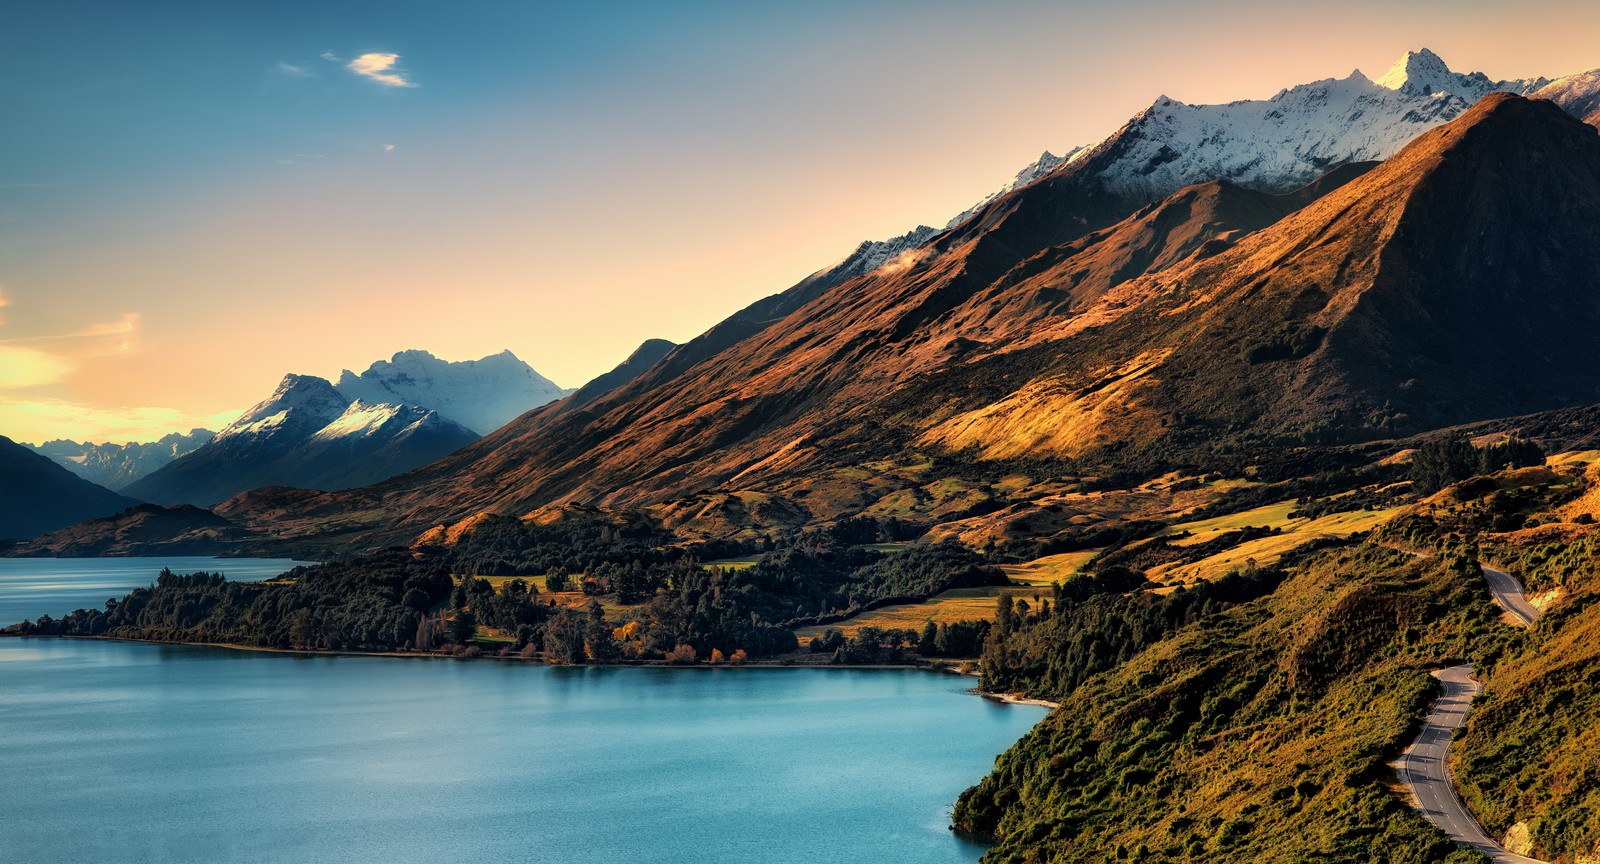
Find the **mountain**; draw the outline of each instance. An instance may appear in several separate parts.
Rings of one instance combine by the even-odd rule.
[[[1558,79],[1538,89],[1531,95],[1535,98],[1545,99],[1555,102],[1568,112],[1590,124],[1600,126],[1600,68]]]
[[[345,396],[372,404],[404,404],[432,409],[483,436],[531,409],[559,399],[574,391],[558,387],[508,350],[482,359],[454,362],[444,361],[425,351],[411,350],[396,353],[390,361],[377,361],[359,375],[344,369],[336,386]]]
[[[1421,137],[1374,171],[1215,257],[1126,283],[1078,316],[1008,345],[1008,353],[1023,356],[1032,347],[1088,352],[1002,399],[948,418],[925,436],[953,448],[976,446],[991,456],[1030,450],[1072,455],[1112,443],[1165,450],[1249,435],[1286,442],[1354,440],[1415,432],[1452,424],[1600,401],[1600,383],[1589,372],[1600,353],[1584,334],[1600,323],[1600,306],[1592,276],[1600,266],[1600,135],[1547,102],[1493,93],[1456,122]]]
[[[327,489],[341,489],[373,483],[444,456],[479,437],[470,430],[427,408],[351,400],[323,378],[293,374],[286,376],[272,396],[247,411],[205,445],[131,485],[128,492],[155,503],[212,505],[247,489],[274,484]]]
[[[1264,441],[1292,443],[1358,441],[1495,416],[1580,404],[1592,395],[1579,375],[1545,375],[1497,344],[1464,360],[1494,357],[1483,393],[1463,396],[1442,369],[1457,356],[1445,329],[1400,316],[1427,351],[1411,351],[1358,301],[1401,273],[1373,262],[1400,254],[1420,211],[1404,210],[1406,181],[1387,166],[1355,179],[1368,159],[1392,156],[1411,136],[1463,117],[1479,76],[1442,80],[1418,51],[1378,84],[1358,75],[1288,89],[1269,100],[1189,107],[1164,99],[1101,143],[1044,170],[943,232],[912,231],[890,247],[865,244],[846,259],[740,311],[576,411],[546,405],[442,460],[356,493],[246,496],[229,502],[229,518],[290,533],[370,533],[361,543],[390,542],[485,510],[519,514],[557,503],[666,508],[689,523],[727,509],[780,514],[785,524],[845,516],[921,490],[916,465],[930,453],[991,460],[1070,458],[1095,471],[1143,471],[1166,465],[1244,464]],[[1457,277],[1449,261],[1483,263],[1465,284],[1499,273],[1525,288],[1504,258],[1483,259],[1484,248],[1549,262],[1551,287],[1566,292],[1592,243],[1581,220],[1552,222],[1550,213],[1585,212],[1585,185],[1503,170],[1483,181],[1485,190],[1437,211],[1469,214],[1526,183],[1524,204],[1500,204],[1543,230],[1503,247],[1440,229],[1440,257],[1408,263],[1429,292]],[[1543,301],[1522,299],[1476,309],[1517,333],[1566,332],[1584,313],[1546,321]],[[1251,297],[1288,279],[1291,259],[1325,279],[1269,307]],[[1548,146],[1582,162],[1581,126],[1567,125]],[[1448,316],[1449,299],[1430,295],[1428,313],[1481,339],[1483,329]],[[1487,238],[1506,232],[1497,213],[1479,213],[1469,223]],[[1444,158],[1425,176],[1442,179],[1483,154]],[[1402,210],[1377,214],[1363,204],[1381,201]],[[1365,332],[1371,357],[1349,348]],[[1490,87],[1548,88],[1535,80]],[[1524,153],[1495,155],[1526,167]],[[1535,126],[1560,125],[1544,110]]]
[[[8,555],[20,557],[82,557],[144,555],[210,555],[232,551],[240,543],[260,539],[258,535],[206,510],[189,505],[166,508],[151,504],[141,504],[115,514],[81,522],[40,535],[9,550]]]
[[[204,429],[193,429],[187,434],[171,433],[154,442],[129,442],[125,444],[78,442],[63,439],[48,441],[41,445],[27,445],[35,451],[52,459],[78,476],[110,489],[119,490],[177,458],[196,449],[211,439],[215,433]]]
[[[831,504],[811,493],[832,471],[927,448],[994,459],[1062,457],[1135,468],[1251,459],[1263,440],[1286,444],[1367,440],[1482,419],[1600,401],[1590,370],[1600,358],[1584,334],[1600,323],[1590,275],[1600,269],[1600,144],[1596,132],[1547,103],[1497,94],[1364,175],[1354,166],[1281,199],[1225,181],[1193,187],[1112,221],[1117,197],[1100,182],[1117,149],[1104,148],[1007,195],[922,249],[913,262],[843,281],[784,317],[682,370],[667,373],[674,355],[576,414],[539,410],[450,457],[362,493],[382,511],[407,514],[394,530],[417,530],[484,510],[522,513],[552,502],[646,506],[719,488],[802,501],[816,519],[872,503],[852,498]],[[879,476],[874,496],[912,483],[906,476]]]
[[[622,363],[592,380],[573,393],[564,407],[570,410],[581,407],[630,382],[659,362],[678,347],[675,343],[661,339],[649,339],[644,342]]]
[[[0,436],[0,506],[0,538],[22,540],[85,520],[118,512],[140,503],[78,477],[50,459],[4,437]]]

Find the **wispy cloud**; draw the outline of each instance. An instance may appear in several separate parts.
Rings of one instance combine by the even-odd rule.
[[[37,387],[55,383],[69,376],[82,360],[130,354],[136,351],[140,317],[138,313],[126,313],[115,321],[91,324],[78,330],[64,333],[0,340],[0,391]],[[0,309],[9,305],[9,300],[0,292]],[[0,324],[6,324],[4,317],[0,315]]]
[[[288,158],[281,158],[274,160],[280,164],[294,166],[305,166],[318,164],[330,158],[324,154],[302,153],[298,153]]]
[[[406,77],[407,73],[397,67],[399,55],[394,53],[373,52],[359,55],[345,66],[357,74],[386,86],[406,88],[418,86]]]
[[[284,62],[278,62],[270,70],[281,77],[294,79],[314,77],[316,73],[308,67]]]
[[[331,62],[341,62],[342,58],[330,51],[325,51],[319,55],[321,59]]]
[[[124,406],[94,406],[68,400],[49,398],[16,399],[0,396],[0,427],[15,440],[37,443],[59,438],[95,442],[152,441],[172,432],[186,432],[194,428],[221,429],[242,413],[238,408],[201,415],[166,407]]]
[[[1,310],[10,305],[9,300],[5,293],[4,287],[0,285],[0,310]],[[3,311],[0,311],[0,326],[5,323],[5,319]]]
[[[387,153],[395,151],[397,145],[390,143],[386,143],[382,145],[383,150]]]

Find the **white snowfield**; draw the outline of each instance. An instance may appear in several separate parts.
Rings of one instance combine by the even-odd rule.
[[[475,360],[448,362],[420,349],[397,352],[390,361],[377,361],[359,375],[344,369],[336,386],[345,396],[374,405],[391,404],[418,406],[431,409],[483,436],[490,433],[531,409],[562,398],[573,391],[561,388],[508,351]]]

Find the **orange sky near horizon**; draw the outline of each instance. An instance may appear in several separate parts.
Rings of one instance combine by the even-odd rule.
[[[509,349],[562,386],[576,386],[617,364],[646,338],[689,339],[736,309],[844,256],[860,241],[894,236],[922,223],[942,225],[1039,154],[1097,142],[1160,95],[1195,103],[1269,97],[1282,88],[1359,69],[1376,78],[1405,50],[1429,46],[1459,71],[1480,70],[1494,78],[1561,75],[1600,65],[1600,23],[1577,2],[1511,8],[1487,3],[1353,4],[1330,16],[1326,4],[1132,4],[1116,10],[1069,4],[934,5],[899,15],[840,16],[792,31],[754,15],[655,56],[628,55],[633,67],[505,81],[522,65],[516,58],[475,58],[471,76],[451,74],[462,49],[432,50],[424,27],[391,37],[415,86],[380,86],[339,98],[382,100],[370,115],[344,119],[303,107],[304,128],[251,120],[249,98],[230,101],[224,82],[209,82],[193,108],[203,123],[214,100],[228,112],[202,143],[186,144],[175,127],[172,147],[122,171],[85,159],[81,177],[64,161],[36,171],[25,158],[0,172],[0,436],[37,443],[49,438],[148,440],[198,424],[218,428],[293,372],[330,376],[413,347],[458,361]],[[11,102],[42,112],[16,128],[48,130],[66,107],[28,92]],[[276,47],[254,44],[239,80],[272,75]],[[276,99],[295,80],[250,85]],[[307,73],[331,81],[346,68],[331,63]],[[138,81],[117,98],[146,98]]]

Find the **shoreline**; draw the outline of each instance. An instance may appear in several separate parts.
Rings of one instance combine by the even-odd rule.
[[[918,670],[959,675],[964,673],[932,664],[846,664],[791,662],[769,659],[751,660],[741,664],[724,663],[714,664],[701,662],[683,665],[670,664],[664,661],[637,661],[613,663],[551,663],[540,658],[482,653],[475,657],[467,657],[441,652],[394,651],[367,651],[336,649],[283,648],[232,643],[178,641],[105,636],[61,635],[0,633],[0,638],[102,641],[163,646],[200,647],[248,652],[333,657],[341,656],[407,659],[478,660],[512,661],[561,668],[655,668],[688,669],[749,668],[868,669]]]
[[[756,660],[737,665],[728,663],[676,665],[660,661],[638,661],[619,663],[599,663],[556,664],[539,658],[484,653],[474,657],[465,657],[447,653],[284,648],[213,642],[193,642],[141,639],[111,636],[43,635],[0,633],[0,638],[101,641],[162,646],[205,648],[258,653],[297,655],[307,657],[366,657],[400,659],[471,660],[507,661],[559,668],[646,668],[694,670],[753,668],[774,669],[914,670],[964,677],[979,677],[973,672],[965,672],[954,666],[933,663],[861,664],[803,663],[781,660]],[[965,691],[980,698],[1005,704],[1041,707],[1053,710],[1060,707],[1059,703],[1012,693],[991,692],[972,687]]]

